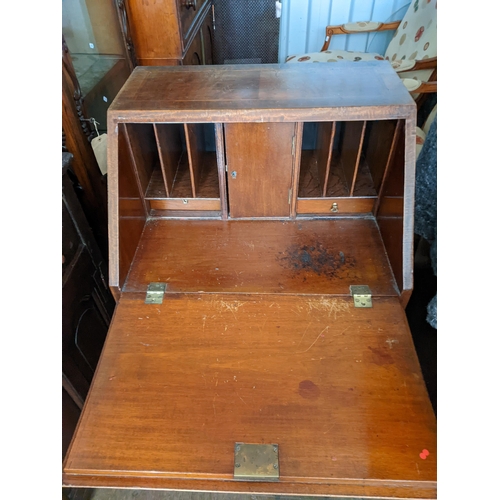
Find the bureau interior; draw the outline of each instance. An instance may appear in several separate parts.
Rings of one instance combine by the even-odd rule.
[[[253,176],[274,171],[274,180],[282,183],[290,210],[274,215],[287,216],[314,215],[377,214],[384,196],[403,197],[404,173],[404,124],[402,120],[380,120],[376,121],[335,121],[296,123],[275,123],[265,129],[266,144],[259,144],[264,134],[258,135],[255,131],[259,124],[246,123],[228,125],[208,123],[128,123],[119,125],[120,186],[130,184],[130,173],[137,182],[136,196],[141,200],[146,216],[206,216],[218,218],[240,218],[239,211],[234,204],[231,213],[231,190],[226,187],[237,174],[232,159],[246,164],[262,162],[262,172]],[[240,186],[237,196],[247,191],[252,196],[250,184]],[[274,150],[274,155],[262,156],[258,149]],[[120,197],[130,197],[123,192],[120,187]],[[128,163],[130,171],[126,172],[123,163]],[[225,155],[230,150],[233,157]],[[293,146],[288,149],[287,140]],[[227,127],[232,127],[230,135]]]
[[[261,290],[267,275],[272,292],[331,290],[332,278],[338,275],[343,285],[345,276],[341,273],[328,276],[327,267],[343,268],[350,261],[349,280],[365,285],[370,274],[399,292],[411,289],[411,243],[409,222],[404,216],[404,202],[412,188],[413,176],[405,177],[405,134],[402,120],[376,121],[297,123],[233,123],[229,124],[139,123],[120,124],[118,136],[118,213],[116,240],[120,256],[111,275],[119,290],[137,291],[145,289],[150,281],[175,280],[177,271],[190,278],[180,277],[178,291],[197,291],[211,288],[207,281],[213,278],[214,290],[226,283],[228,291],[252,291],[254,285]],[[297,272],[287,284],[279,280],[283,275],[281,266],[287,257],[280,254],[286,246],[291,269],[301,269],[305,285],[297,286]],[[365,261],[391,271],[382,281],[375,271],[365,272],[360,262]],[[221,258],[235,264],[219,273]],[[366,254],[357,256],[357,248],[367,248]],[[164,224],[170,220],[180,219],[180,225]],[[321,228],[313,219],[327,219]],[[337,247],[340,239],[350,250]],[[377,258],[371,251],[378,248]]]
[[[171,214],[178,210],[185,211],[201,210],[214,211],[216,215],[220,215],[220,193],[216,155],[214,124],[206,123],[187,124],[171,123],[129,123],[119,125],[120,198],[123,196],[122,185],[126,186],[130,181],[129,177],[131,173],[136,180],[138,188],[136,192],[142,203],[146,214],[151,215],[164,213]],[[131,168],[121,171],[124,163],[129,164]]]

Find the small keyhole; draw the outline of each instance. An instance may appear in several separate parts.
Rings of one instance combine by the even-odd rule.
[[[233,171],[231,172],[231,176],[234,180],[237,176],[237,172],[236,171]]]

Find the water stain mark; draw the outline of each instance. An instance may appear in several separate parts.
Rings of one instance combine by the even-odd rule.
[[[277,259],[280,263],[282,267],[296,271],[310,271],[318,275],[326,276],[330,278],[337,277],[347,270],[355,267],[356,263],[355,259],[346,255],[342,252],[334,252],[326,248],[321,244],[311,245],[300,245],[296,244],[290,246],[284,251],[278,253]]]
[[[372,361],[376,364],[380,366],[386,365],[389,364],[394,364],[394,361],[391,355],[387,352],[382,349],[376,348],[369,346],[369,348],[372,352]]]
[[[299,395],[304,398],[314,400],[318,398],[321,392],[318,386],[313,382],[309,380],[304,380],[299,383]]]

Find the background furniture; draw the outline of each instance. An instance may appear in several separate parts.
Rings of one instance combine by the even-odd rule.
[[[310,66],[306,72],[300,65],[241,65],[206,68],[137,68],[110,109],[109,219],[110,223],[110,285],[118,304],[84,413],[63,467],[63,484],[73,486],[174,489],[355,497],[436,498],[436,422],[422,377],[404,310],[412,289],[416,105],[387,61]],[[252,460],[241,456],[241,443],[267,444],[268,459],[254,482],[241,473]],[[314,149],[304,149],[304,125],[307,121],[317,133]],[[370,297],[356,297],[356,285],[368,285]]]
[[[212,0],[160,0],[153,2],[145,2],[141,0],[127,0],[125,4],[131,28],[131,35],[134,43],[138,64],[147,66],[158,65],[189,65],[212,64],[213,27],[212,6]]]
[[[63,153],[62,186],[62,367],[63,389],[63,457],[69,444],[78,417],[88,392],[106,336],[115,304],[107,284],[107,264],[104,260],[83,212],[75,190],[79,188],[70,169],[70,163],[73,156],[68,153]]]
[[[320,52],[290,55],[286,58],[286,62],[295,63],[302,63],[351,61],[388,60],[404,81],[409,91],[416,94],[422,91],[436,91],[437,67],[437,0],[413,0],[402,20],[398,22],[385,23],[370,21],[358,22],[335,26],[327,26],[325,42]],[[365,33],[386,30],[395,30],[394,36],[384,55],[360,52],[336,50],[328,50],[332,36],[346,34]]]

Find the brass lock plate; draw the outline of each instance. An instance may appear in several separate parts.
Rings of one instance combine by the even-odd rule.
[[[234,478],[239,480],[250,481],[279,481],[279,448],[277,444],[248,444],[235,442],[234,455]]]

